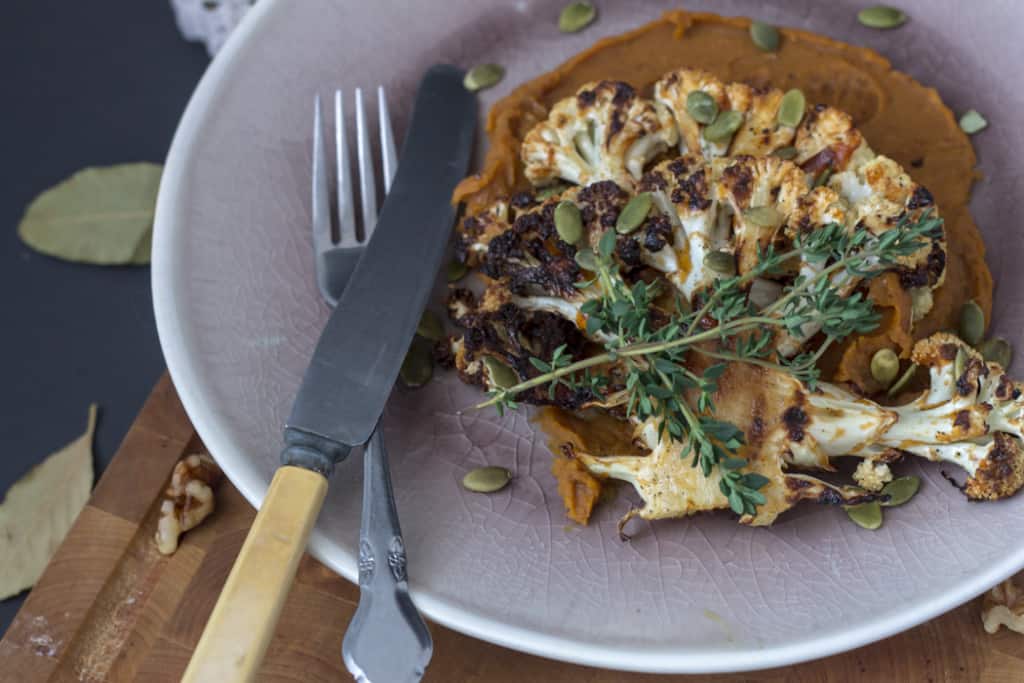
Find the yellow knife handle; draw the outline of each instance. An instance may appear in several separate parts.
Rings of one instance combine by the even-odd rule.
[[[204,630],[182,680],[187,683],[237,683],[254,680],[274,631],[313,526],[324,501],[328,480],[321,474],[301,467],[284,466],[278,469]]]

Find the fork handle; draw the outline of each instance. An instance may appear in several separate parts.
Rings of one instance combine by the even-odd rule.
[[[327,489],[327,480],[323,474],[302,467],[284,466],[278,469],[205,628],[182,679],[186,683],[238,683],[254,679],[270,641],[316,518],[322,506]]]
[[[409,597],[406,570],[406,555],[392,489],[386,451],[378,427],[364,448],[363,496],[359,548],[359,575],[360,597],[357,609],[344,636],[342,648],[344,663],[357,680],[372,683],[404,683],[421,680],[432,654],[432,640],[428,628]]]

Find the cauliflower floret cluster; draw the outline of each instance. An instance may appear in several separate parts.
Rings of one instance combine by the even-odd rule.
[[[560,101],[551,110],[547,120],[534,127],[525,137],[522,148],[522,156],[526,177],[535,185],[548,185],[560,178],[583,186],[601,180],[612,180],[626,188],[642,174],[644,166],[659,153],[676,144],[678,133],[669,112],[663,105],[638,97],[630,85],[612,80],[585,84],[574,96]]]
[[[527,179],[541,190],[521,192],[464,219],[456,237],[456,256],[485,276],[483,290],[452,288],[448,315],[465,331],[438,344],[438,360],[456,368],[463,380],[491,391],[541,375],[535,359],[585,358],[612,333],[588,318],[602,292],[597,269],[584,258],[600,251],[625,286],[653,292],[645,322],[652,330],[671,329],[668,310],[700,307],[716,279],[753,272],[766,251],[785,252],[798,248],[808,236],[839,233],[883,239],[886,232],[909,223],[927,226],[921,247],[884,264],[912,299],[915,322],[930,310],[932,290],[944,282],[947,246],[932,196],[891,159],[874,153],[846,113],[822,105],[808,107],[796,126],[778,123],[783,92],[721,81],[701,70],[679,69],[655,83],[652,99],[641,98],[628,84],[608,81],[590,83],[557,104],[525,137],[521,151]],[[961,490],[972,500],[1008,497],[1024,485],[1024,403],[1019,386],[952,335],[938,334],[916,344],[911,360],[930,371],[930,388],[905,406],[882,406],[843,386],[820,382],[811,387],[783,370],[732,362],[718,381],[715,416],[744,431],[746,470],[768,480],[760,490],[767,502],[741,517],[741,522],[763,526],[802,500],[843,506],[884,499],[884,485],[894,479],[890,464],[913,456],[960,465],[968,474]],[[706,474],[683,455],[683,446],[649,421],[630,416],[626,361],[620,358],[589,368],[603,383],[568,382],[540,385],[516,394],[516,401],[582,411],[597,408],[622,422],[636,448],[628,452],[592,453],[579,446],[562,448],[582,474],[630,481],[645,504],[629,515],[653,519],[731,507],[719,469]],[[787,288],[820,276],[832,261],[800,254],[742,284],[741,295],[757,310],[768,306]],[[821,330],[814,322],[773,334],[772,359],[796,357]],[[853,269],[828,271],[827,286],[841,297],[863,297],[864,284]],[[713,118],[690,111],[695,92],[705,106],[740,122],[728,136],[704,136]],[[858,458],[853,486],[835,485],[807,472],[835,470],[836,457]],[[569,202],[580,217],[570,234],[555,225],[556,207]],[[619,220],[627,206],[641,194],[647,214],[623,228]]]
[[[628,84],[609,81],[590,83],[552,107],[547,118],[528,132],[521,147],[526,178],[539,187],[562,181],[575,185],[543,201],[542,211],[552,211],[559,200],[576,201],[584,192],[607,198],[599,222],[586,224],[591,246],[612,226],[625,203],[638,192],[651,192],[656,209],[642,234],[622,239],[619,252],[627,268],[648,267],[662,274],[690,302],[725,272],[745,273],[756,264],[758,251],[770,245],[783,249],[806,233],[837,222],[849,231],[860,225],[879,236],[902,219],[936,211],[931,193],[914,182],[894,160],[874,154],[846,113],[823,105],[809,107],[796,127],[777,123],[782,91],[724,82],[699,69],[678,69],[655,83],[652,100],[640,97]],[[490,242],[517,241],[505,234],[523,215],[536,213],[537,198],[525,192],[466,220],[458,234],[458,256],[472,267],[488,260]],[[939,227],[932,240],[917,252],[902,257],[891,267],[912,302],[913,320],[920,320],[932,307],[931,291],[944,282],[946,241]],[[703,136],[709,125],[695,120],[686,103],[694,92],[711,97],[720,112],[740,113],[742,122],[731,137],[711,143]],[[777,343],[782,356],[795,356],[818,329],[811,324],[796,334],[781,335]],[[778,281],[751,283],[756,299],[768,301],[780,288]],[[786,277],[811,276],[826,264],[801,262]],[[845,297],[858,288],[859,280],[845,277],[833,283]],[[545,308],[576,316],[571,307],[549,299]],[[548,239],[544,248],[549,252],[565,251]],[[540,257],[534,253],[525,260],[535,263]],[[579,202],[584,212],[590,202]]]

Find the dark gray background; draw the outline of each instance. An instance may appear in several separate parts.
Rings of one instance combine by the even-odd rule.
[[[0,63],[5,64],[0,121],[3,125],[0,162],[0,288],[4,300],[0,343],[0,494],[38,461],[76,437],[84,430],[88,403],[98,402],[101,410],[95,447],[97,471],[106,466],[165,365],[157,341],[150,296],[149,268],[106,268],[61,262],[29,251],[17,238],[16,228],[25,207],[37,194],[85,166],[138,161],[162,162],[187,99],[209,61],[202,45],[185,42],[178,33],[168,0],[110,0],[72,4],[63,0],[18,0],[6,4],[0,27]],[[24,596],[0,602],[0,635],[7,628]]]

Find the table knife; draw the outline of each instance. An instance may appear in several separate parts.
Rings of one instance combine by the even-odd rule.
[[[384,203],[373,236],[319,339],[285,426],[281,462],[182,680],[228,682],[253,680],[264,655],[309,536],[324,499],[329,475],[353,448],[367,442],[376,427],[436,277],[455,216],[450,199],[454,187],[468,169],[476,120],[476,99],[462,84],[463,73],[453,66],[441,65],[429,69],[419,88],[394,183]]]

